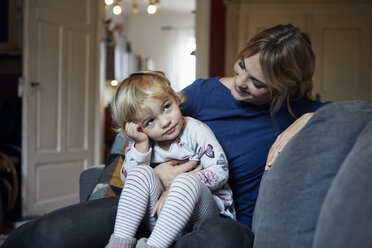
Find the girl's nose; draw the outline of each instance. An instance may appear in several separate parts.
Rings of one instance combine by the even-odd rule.
[[[165,128],[169,126],[171,122],[169,118],[164,117],[160,119],[160,123],[162,128]]]

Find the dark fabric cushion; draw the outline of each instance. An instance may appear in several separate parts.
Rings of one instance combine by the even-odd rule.
[[[359,136],[355,145],[344,162],[333,182],[329,190],[320,213],[314,239],[314,247],[321,248],[355,247],[362,248],[368,248],[372,247],[372,159],[372,121],[368,125]]]
[[[261,184],[257,201],[253,221],[253,230],[255,234],[254,247],[284,247],[288,248],[311,247],[313,240],[316,225],[320,210],[330,185],[344,160],[352,148],[359,134],[372,118],[372,106],[362,101],[352,101],[350,102],[333,103],[320,108],[309,121],[305,127],[288,143],[270,170],[264,174]]]
[[[93,190],[98,182],[100,177],[103,170],[103,166],[99,165],[101,166],[92,166],[85,170],[80,174],[79,181],[80,202],[83,202],[88,201]]]
[[[174,248],[202,248],[206,247],[215,248],[231,248],[242,247],[249,248],[253,246],[254,235],[250,229],[244,225],[234,220],[227,218],[219,218],[215,219],[201,221],[195,224],[191,233],[186,234],[179,238],[175,244]]]
[[[88,200],[94,200],[106,197],[112,197],[110,196],[120,195],[122,189],[124,184],[123,183],[120,176],[120,172],[124,159],[124,155],[120,154],[109,154],[104,168],[98,182]]]
[[[88,201],[58,209],[26,223],[17,228],[10,234],[1,247],[4,248],[44,248],[48,247],[59,248],[78,248],[82,247],[97,248],[105,247],[114,228],[116,214],[119,197],[112,197],[110,198],[100,199],[93,201]]]
[[[105,166],[100,177],[98,182],[94,188],[88,200],[94,200],[106,197],[110,197],[120,195],[122,189],[124,185],[121,179],[120,173],[125,156],[124,154],[128,144],[128,138],[123,134],[117,134],[113,146],[109,155],[106,161]]]

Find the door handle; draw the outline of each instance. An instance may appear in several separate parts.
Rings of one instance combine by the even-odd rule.
[[[32,81],[31,83],[31,87],[35,88],[36,87],[40,86],[41,83],[39,82]]]

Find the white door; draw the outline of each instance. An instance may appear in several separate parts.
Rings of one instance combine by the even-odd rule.
[[[333,15],[331,19],[328,15],[317,15],[313,20],[314,24],[313,27],[313,47],[316,54],[316,67],[314,77],[314,88],[313,92],[321,97],[321,100],[344,101],[357,99],[372,102],[372,76],[371,72],[372,64],[372,55],[371,51],[372,47],[372,35],[371,17],[363,16],[360,11],[356,13],[345,6],[344,13],[348,13],[348,16],[338,15]]]
[[[23,59],[24,95],[23,104],[22,185],[23,216],[39,215],[61,207],[78,202],[79,176],[80,172],[93,162],[94,136],[94,121],[95,95],[97,75],[96,70],[97,61],[96,26],[96,1],[84,0],[26,0],[24,8],[24,55]]]

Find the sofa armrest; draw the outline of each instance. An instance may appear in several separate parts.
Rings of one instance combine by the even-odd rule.
[[[80,175],[79,183],[80,187],[80,202],[84,202],[88,200],[91,193],[98,182],[102,172],[104,168],[104,165],[97,165],[95,166],[89,167],[89,168],[83,171]]]

